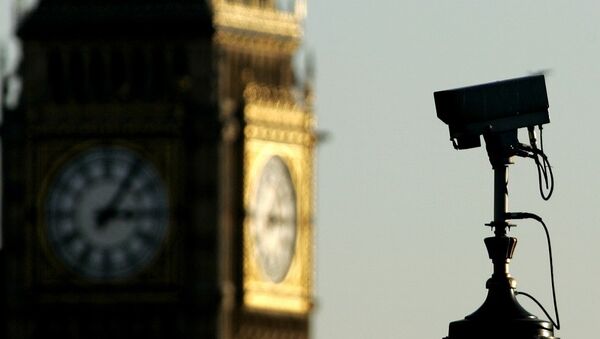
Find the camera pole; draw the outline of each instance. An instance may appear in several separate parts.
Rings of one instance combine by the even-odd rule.
[[[499,232],[506,235],[506,231],[505,227],[498,227],[501,225],[505,224],[506,220],[505,218],[508,207],[508,192],[507,188],[508,180],[508,168],[510,159],[507,159],[508,161],[502,164],[496,164],[493,169],[494,173],[494,221],[495,233],[497,236]]]
[[[516,135],[516,130],[514,133],[492,134],[485,135],[487,149],[494,173],[494,220],[489,224],[494,230],[494,236],[484,239],[488,254],[493,264],[493,273],[486,283],[488,294],[485,301],[480,308],[462,320],[451,322],[449,328],[449,335],[444,339],[482,339],[486,338],[501,339],[555,339],[552,324],[547,321],[539,319],[525,310],[517,301],[515,296],[516,280],[509,274],[509,264],[514,252],[517,242],[516,238],[507,236],[507,228],[514,226],[507,223],[506,216],[508,205],[508,168],[511,163],[511,158],[514,154],[514,149],[511,145]]]

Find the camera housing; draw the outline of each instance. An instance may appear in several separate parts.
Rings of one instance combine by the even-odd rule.
[[[456,149],[467,149],[481,146],[480,135],[498,134],[515,131],[519,128],[540,125],[549,123],[548,106],[549,108],[544,75],[536,75],[459,88],[434,92],[434,98],[438,118],[448,125],[451,139]]]

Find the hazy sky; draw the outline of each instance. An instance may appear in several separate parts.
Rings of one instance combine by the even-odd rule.
[[[563,330],[557,332],[561,338],[583,338],[596,332],[600,301],[600,245],[600,168],[598,140],[600,83],[600,6],[597,1],[412,1],[382,0],[371,2],[351,0],[309,1],[307,25],[307,42],[317,53],[317,108],[319,128],[331,133],[331,138],[319,148],[317,243],[317,304],[314,330],[316,339],[411,338],[441,338],[447,335],[448,322],[461,319],[479,307],[486,296],[485,281],[492,272],[482,239],[493,234],[483,225],[492,219],[492,172],[484,148],[462,151],[453,151],[446,126],[436,118],[433,91],[527,75],[531,72],[551,70],[546,77],[551,123],[544,128],[545,149],[555,170],[556,189],[550,202],[539,198],[535,166],[531,161],[519,158],[510,170],[510,210],[540,213],[549,226],[553,241],[557,290]],[[531,293],[552,311],[547,251],[542,227],[526,220],[510,232],[520,240],[510,269],[521,290]],[[543,313],[525,298],[520,301],[532,313],[542,317]]]

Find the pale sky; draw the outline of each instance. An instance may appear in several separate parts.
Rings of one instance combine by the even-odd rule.
[[[600,110],[595,100],[600,96],[600,5],[595,1],[399,1],[309,0],[306,41],[317,57],[317,112],[320,130],[330,132],[330,139],[318,148],[316,299],[313,327],[315,339],[414,338],[439,338],[446,336],[449,322],[463,318],[477,309],[486,297],[485,282],[492,271],[482,239],[493,234],[483,225],[492,219],[492,173],[484,148],[462,151],[453,151],[446,126],[436,118],[433,91],[521,76],[541,70],[551,70],[546,78],[551,123],[544,128],[545,149],[555,170],[556,190],[548,203],[539,197],[535,167],[529,160],[518,159],[510,171],[510,210],[534,212],[542,216],[550,228],[553,242],[557,291],[563,329],[555,333],[562,338],[581,338],[595,334],[600,302],[600,245],[600,190],[597,127],[600,123]],[[546,244],[541,226],[525,220],[511,234],[520,240],[510,269],[521,290],[533,294],[551,311],[552,305]],[[543,313],[529,301],[520,299],[528,311],[541,317]]]
[[[598,139],[600,83],[600,4],[596,1],[380,1],[330,0],[308,2],[307,42],[315,51],[317,63],[317,112],[320,129],[330,132],[331,138],[319,148],[317,243],[317,304],[314,329],[315,339],[412,338],[441,338],[447,335],[449,322],[463,318],[477,309],[486,297],[485,283],[492,270],[482,239],[493,234],[483,225],[492,220],[492,172],[484,148],[456,152],[449,141],[447,126],[437,119],[432,95],[434,91],[522,76],[541,70],[551,70],[546,77],[551,123],[544,128],[545,149],[555,170],[556,190],[548,203],[539,198],[535,166],[530,160],[518,159],[510,170],[510,210],[534,212],[542,216],[550,228],[553,244],[557,290],[562,329],[554,333],[563,338],[583,338],[596,332],[600,301],[600,245],[600,181],[596,176],[600,171]],[[521,290],[534,295],[553,314],[546,244],[541,225],[523,220],[510,233],[520,240],[510,269]],[[527,299],[519,299],[526,309],[541,318],[544,314]]]

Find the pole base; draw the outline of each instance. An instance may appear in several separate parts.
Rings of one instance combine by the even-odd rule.
[[[508,264],[513,254],[517,239],[498,235],[484,240],[490,257],[494,264],[494,273],[486,284],[488,294],[483,304],[473,313],[461,320],[450,322],[448,336],[444,339],[559,339],[554,336],[554,326],[548,321],[542,320],[525,310],[517,301],[515,295],[516,282],[508,272]]]
[[[465,319],[450,323],[449,330],[449,335],[444,339],[558,339],[554,335],[552,325],[548,322],[537,319],[519,319],[496,321],[486,321]]]

